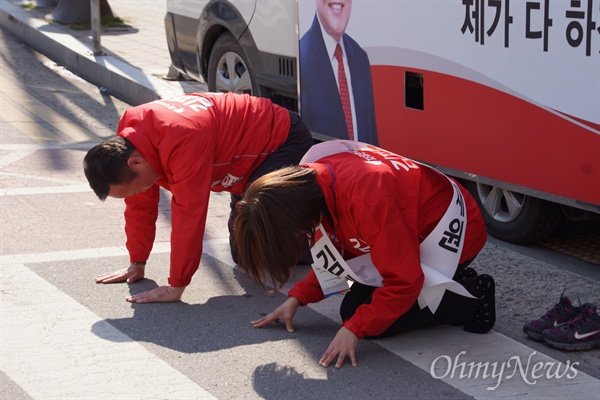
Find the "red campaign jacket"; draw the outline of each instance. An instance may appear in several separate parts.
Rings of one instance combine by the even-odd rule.
[[[160,175],[160,179],[150,189],[125,199],[125,229],[127,237],[127,246],[131,261],[144,261],[149,257],[155,237],[155,225],[158,214],[159,186],[172,192],[171,208],[172,212],[171,255],[169,284],[179,287],[188,285],[200,262],[210,191],[227,191],[238,194],[243,192],[250,174],[270,154],[283,144],[288,135],[290,124],[289,113],[286,109],[273,104],[268,99],[232,94],[199,94],[195,93],[168,100],[160,100],[128,109],[120,120],[117,130],[118,134],[128,139]]]
[[[352,153],[343,153],[324,157],[316,162],[305,165],[318,171],[317,181],[324,193],[331,220],[323,218],[323,225],[337,249],[347,260],[370,251],[372,260],[383,279],[383,286],[375,290],[370,304],[361,305],[350,319],[342,324],[360,338],[379,335],[414,305],[422,288],[424,278],[420,262],[419,244],[435,227],[447,209],[453,195],[453,189],[447,178],[431,168],[408,161],[402,157],[386,152],[384,156],[371,151],[367,153],[381,162],[366,159]],[[467,211],[467,227],[460,263],[475,257],[485,244],[487,236],[483,219],[475,202],[466,189],[459,185],[464,198]],[[298,299],[304,305],[322,300],[324,296],[312,269],[305,279],[296,283],[288,294]],[[390,162],[390,158],[398,165],[410,166],[395,168]]]

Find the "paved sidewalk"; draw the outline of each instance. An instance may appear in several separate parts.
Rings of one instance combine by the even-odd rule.
[[[192,80],[186,81],[169,81],[162,78],[167,74],[171,63],[166,40],[164,24],[164,17],[166,13],[166,0],[148,0],[141,2],[134,0],[109,0],[114,15],[124,20],[127,26],[122,28],[105,28],[100,36],[102,48],[106,55],[93,56],[93,43],[90,31],[77,31],[56,23],[50,23],[44,18],[51,10],[35,9],[30,11],[22,6],[32,1],[20,0],[1,0],[0,5],[0,24],[30,46],[44,54],[58,64],[67,68],[126,102],[135,105],[188,92],[208,90],[206,84]]]

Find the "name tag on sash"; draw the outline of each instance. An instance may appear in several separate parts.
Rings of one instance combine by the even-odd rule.
[[[315,233],[315,244],[312,246],[311,251],[314,263],[312,265],[324,295],[327,297],[335,294],[344,293],[349,289],[349,281],[355,281],[366,285],[378,287],[382,287],[382,278],[378,271],[373,264],[369,254],[366,254],[346,261],[337,250],[329,238],[322,225],[319,225]]]

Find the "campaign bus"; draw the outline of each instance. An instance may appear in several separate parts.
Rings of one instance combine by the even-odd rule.
[[[299,112],[317,139],[346,138],[367,142],[435,167],[465,183],[481,206],[490,233],[509,242],[524,243],[540,240],[552,233],[562,218],[583,219],[600,217],[600,0],[415,0],[182,1],[167,1],[166,31],[174,68],[207,83],[211,91],[236,91],[271,97],[275,101]]]

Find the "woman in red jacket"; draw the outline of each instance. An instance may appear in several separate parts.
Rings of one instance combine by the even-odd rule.
[[[238,202],[238,217],[235,224],[235,238],[238,249],[238,264],[260,285],[271,284],[278,290],[289,279],[291,271],[305,251],[305,239],[308,234],[312,244],[313,270],[290,290],[288,300],[273,312],[252,323],[256,328],[280,319],[285,320],[288,331],[293,331],[292,320],[299,306],[323,300],[326,296],[348,290],[343,282],[352,281],[352,286],[345,296],[340,309],[343,325],[320,360],[320,365],[327,366],[337,357],[336,367],[340,367],[347,355],[356,366],[355,349],[360,338],[390,336],[412,329],[443,324],[464,324],[466,331],[480,333],[488,332],[495,323],[494,280],[488,275],[479,275],[467,266],[484,246],[486,239],[485,225],[475,201],[463,187],[434,169],[371,145],[348,141],[332,141],[313,146],[298,166],[285,168],[265,175],[250,185],[242,201]]]

